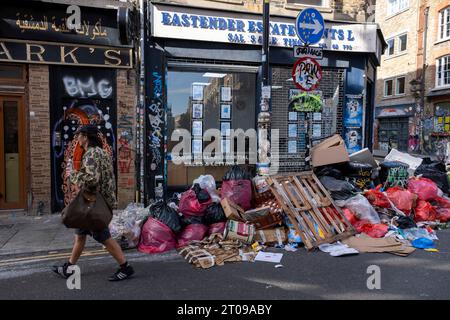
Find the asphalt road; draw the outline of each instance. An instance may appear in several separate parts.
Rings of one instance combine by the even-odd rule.
[[[213,300],[236,299],[288,299],[450,299],[450,230],[438,231],[439,242],[438,246],[439,252],[435,253],[418,250],[408,257],[400,257],[386,253],[376,254],[362,254],[344,257],[333,257],[319,251],[307,252],[301,248],[298,252],[276,251],[284,253],[281,263],[284,268],[274,268],[275,264],[263,262],[249,262],[233,263],[205,270],[196,269],[185,261],[175,252],[151,256],[132,251],[127,252],[128,258],[136,270],[134,278],[118,283],[110,283],[105,279],[115,271],[116,266],[111,257],[93,252],[80,260],[81,276],[81,290],[68,290],[65,280],[52,273],[49,268],[57,259],[50,257],[35,257],[33,262],[28,258],[10,257],[6,260],[0,261],[0,299],[142,299],[171,300],[200,299]],[[371,265],[378,265],[381,271],[381,289],[368,290],[367,285],[368,274],[366,269]]]

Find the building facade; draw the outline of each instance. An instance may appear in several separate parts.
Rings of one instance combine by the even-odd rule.
[[[135,44],[131,31],[125,27],[131,26],[130,13],[134,11],[130,4],[121,1],[70,1],[80,8],[81,25],[75,30],[70,30],[65,21],[71,17],[66,12],[69,5],[64,1],[3,1],[0,16],[0,121],[2,129],[0,135],[0,210],[24,209],[32,213],[57,212],[63,207],[70,195],[77,192],[68,182],[64,173],[68,158],[74,158],[74,166],[79,166],[83,151],[75,142],[75,132],[80,125],[90,123],[98,125],[106,151],[113,157],[117,178],[119,207],[122,207],[135,199],[136,184],[134,162],[135,119],[137,100]]]
[[[388,44],[388,48],[381,59],[381,65],[378,69],[376,104],[375,140],[374,147],[376,154],[385,155],[390,148],[394,148],[412,153],[434,155],[439,141],[446,141],[450,131],[450,116],[448,104],[450,97],[449,86],[450,22],[450,1],[398,0],[376,1],[376,21],[380,26]]]
[[[262,92],[261,81],[263,75],[261,62],[262,24],[262,1],[223,0],[219,1],[147,1],[147,15],[150,21],[147,41],[144,48],[146,69],[145,136],[145,184],[147,198],[152,198],[157,193],[184,190],[201,174],[212,174],[219,182],[232,163],[237,163],[236,145],[228,130],[259,131],[259,118]],[[315,143],[335,133],[342,134],[351,152],[372,146],[376,69],[385,43],[381,32],[371,20],[374,7],[363,1],[271,1],[269,65],[271,81],[270,117],[266,119],[272,133],[278,131],[278,138],[271,144],[271,162],[276,161],[278,172],[307,170],[307,137],[312,137]],[[321,99],[322,111],[311,114],[301,112],[291,103],[294,96],[302,93],[292,81],[292,69],[295,62],[293,45],[301,45],[295,31],[295,19],[299,12],[312,5],[321,12],[325,20],[325,33],[318,45],[323,48],[323,59],[319,61],[322,71],[322,81],[312,94]],[[228,163],[224,157],[209,164],[201,155],[217,137],[211,138],[207,132],[211,129],[219,129],[220,153],[235,153]],[[246,151],[242,156],[247,167],[255,173],[255,166],[248,161],[258,152],[251,148],[253,142],[248,138]],[[181,160],[179,150],[182,132],[191,133],[188,144],[181,154],[189,158]]]

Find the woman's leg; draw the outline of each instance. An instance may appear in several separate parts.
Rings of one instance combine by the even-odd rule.
[[[119,265],[123,265],[126,261],[124,254],[120,246],[119,245],[113,238],[110,238],[103,242],[103,244],[107,250],[113,257],[118,263]]]
[[[69,263],[74,264],[76,264],[84,249],[86,242],[87,236],[85,235],[80,235],[76,234],[75,236],[75,240],[71,256],[69,260]]]

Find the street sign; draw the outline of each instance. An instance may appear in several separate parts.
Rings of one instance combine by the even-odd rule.
[[[292,72],[292,77],[295,84],[298,88],[304,91],[311,91],[317,88],[322,78],[322,70],[319,64],[314,58],[305,57],[297,60],[293,67]]]
[[[262,98],[265,99],[270,99],[271,97],[271,86],[263,86],[262,89]]]
[[[299,39],[303,41],[307,45],[318,43],[321,39],[323,35],[324,31],[324,20],[322,16],[319,11],[313,8],[308,8],[301,11],[297,17],[295,27]]]
[[[309,57],[318,60],[322,60],[323,58],[323,49],[320,47],[300,46],[294,46],[294,57],[297,58]]]

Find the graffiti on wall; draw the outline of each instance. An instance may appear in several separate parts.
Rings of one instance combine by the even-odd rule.
[[[106,152],[114,159],[116,158],[116,138],[115,134],[116,124],[115,90],[114,85],[115,72],[111,70],[88,69],[55,67],[52,73],[53,80],[51,89],[52,101],[51,106],[52,120],[52,173],[55,210],[59,210],[73,199],[79,191],[76,186],[70,183],[65,171],[69,159],[73,159],[73,165],[76,170],[80,170],[84,150],[78,145],[76,132],[79,127],[86,124],[93,124],[98,126],[100,139]]]
[[[161,148],[163,137],[162,129],[164,121],[163,119],[164,113],[163,94],[163,90],[162,75],[157,72],[152,72],[153,91],[153,95],[154,99],[151,100],[151,103],[148,107],[148,117],[150,128],[150,133],[148,136],[148,143],[149,149],[151,153],[151,157],[150,170],[155,171],[161,165],[162,161]]]
[[[133,112],[132,107],[122,102],[119,102],[118,121],[118,168],[120,173],[130,173],[131,167],[134,157],[134,152],[132,148],[133,143],[134,139],[133,132]]]

